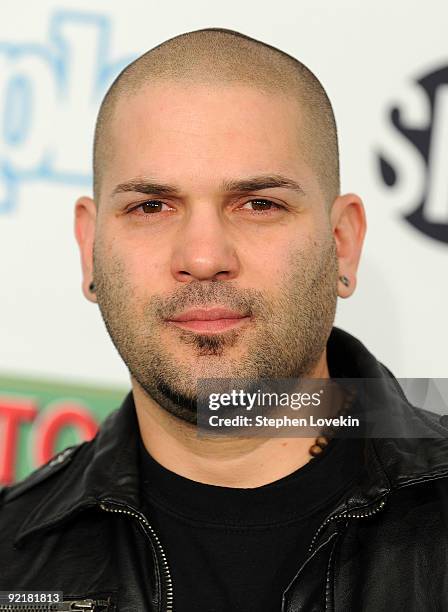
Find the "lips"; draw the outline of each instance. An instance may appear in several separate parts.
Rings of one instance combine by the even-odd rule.
[[[223,308],[213,308],[209,309],[191,309],[168,320],[180,322],[195,321],[212,321],[224,319],[238,319],[243,318],[247,315]]]
[[[197,308],[188,310],[167,320],[167,323],[176,327],[193,332],[200,333],[211,334],[222,333],[229,330],[238,328],[248,323],[250,319],[248,315],[222,307],[216,307],[212,308]]]

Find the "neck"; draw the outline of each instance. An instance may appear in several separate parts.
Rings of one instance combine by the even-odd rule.
[[[238,438],[220,437],[206,438],[197,436],[197,428],[171,415],[147,395],[136,381],[131,377],[133,392],[140,432],[145,448],[159,464],[181,476],[202,483],[225,487],[252,488],[268,484],[288,475],[304,465],[311,459],[309,449],[316,438],[282,438],[278,437],[268,438]],[[329,378],[326,354],[325,350],[309,378]]]

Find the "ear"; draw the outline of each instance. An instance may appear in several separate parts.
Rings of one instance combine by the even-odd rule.
[[[96,302],[96,297],[94,292],[89,289],[89,285],[93,280],[93,250],[95,234],[96,220],[96,206],[93,199],[86,196],[82,196],[76,201],[75,210],[75,235],[80,251],[83,278],[82,285],[82,289],[85,297],[92,302]]]
[[[331,224],[336,246],[339,265],[339,277],[343,276],[347,277],[349,283],[347,287],[340,279],[338,285],[338,296],[346,298],[353,294],[356,287],[356,276],[366,229],[366,217],[364,207],[361,198],[355,194],[349,194],[338,196],[333,203],[330,215]]]

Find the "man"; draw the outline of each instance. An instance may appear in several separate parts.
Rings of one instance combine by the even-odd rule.
[[[366,226],[362,200],[355,194],[340,195],[336,128],[330,103],[318,79],[302,64],[281,51],[231,30],[207,29],[180,35],[149,51],[125,69],[107,92],[98,116],[94,147],[94,197],[81,197],[76,204],[76,235],[81,253],[84,295],[98,304],[110,336],[130,372],[132,390],[119,410],[109,415],[94,440],[69,448],[21,483],[4,489],[0,514],[0,589],[61,591],[74,610],[212,612],[448,610],[445,570],[447,554],[444,506],[448,472],[447,432],[430,413],[423,416],[407,402],[391,373],[356,339],[333,326],[337,298],[352,295]],[[412,438],[336,438],[317,441],[313,437],[197,436],[197,385],[204,377],[251,379],[375,378],[382,390],[381,408],[401,421],[412,420],[417,435]]]

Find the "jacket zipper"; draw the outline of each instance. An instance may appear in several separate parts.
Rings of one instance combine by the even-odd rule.
[[[331,522],[341,519],[353,518],[357,519],[364,518],[368,518],[383,510],[386,504],[388,493],[383,496],[377,505],[371,507],[352,511],[345,510],[329,517],[322,523],[314,535],[308,549],[306,562],[308,561],[318,538],[324,528]],[[329,604],[328,599],[330,591],[330,567],[332,555],[331,555],[327,569],[326,584],[325,610],[329,610]],[[405,483],[400,486],[400,488],[423,482],[429,482],[438,479],[433,477],[423,479],[420,481]],[[445,474],[440,477],[446,477],[446,474]]]
[[[386,503],[387,498],[385,495],[378,504],[370,508],[361,509],[358,511],[344,511],[327,518],[317,530],[307,551],[308,556],[310,555],[319,536],[323,529],[330,523],[337,520],[350,518],[355,519],[368,518],[383,510]],[[331,590],[331,564],[333,556],[334,547],[327,566],[326,578],[325,597],[325,611],[330,610],[330,605],[329,601]]]
[[[105,511],[128,515],[137,518],[149,530],[161,558],[163,573],[165,578],[166,594],[166,608],[165,612],[174,612],[174,600],[173,583],[167,559],[165,552],[155,531],[144,516],[135,510],[128,508],[130,507],[122,508],[113,508],[106,505],[104,503],[100,503],[100,508]]]
[[[360,511],[358,512],[354,511],[350,512],[346,510],[340,513],[331,516],[326,519],[320,526],[313,537],[310,545],[307,552],[308,556],[310,554],[315,544],[317,539],[324,528],[330,523],[334,521],[338,520],[342,518],[367,518],[381,511],[384,507],[386,503],[386,497],[380,500],[379,504],[369,509],[364,509],[364,511]]]
[[[32,603],[20,605],[14,604],[0,604],[0,612],[82,612],[80,611],[89,612],[103,611],[106,612],[110,609],[109,604],[111,602],[104,600],[81,599],[79,600],[67,600],[56,603]]]

